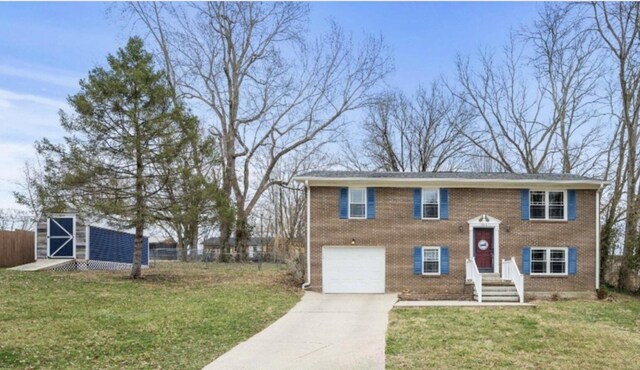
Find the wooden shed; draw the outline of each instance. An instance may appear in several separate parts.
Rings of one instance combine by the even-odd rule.
[[[91,225],[73,212],[50,214],[42,217],[37,224],[37,229],[35,235],[35,253],[36,259],[61,259],[73,261],[73,264],[66,265],[63,269],[69,270],[71,265],[74,269],[125,269],[130,267],[132,262],[135,236],[129,233]],[[148,266],[149,255],[148,250],[148,237],[144,237],[142,260],[143,266]]]

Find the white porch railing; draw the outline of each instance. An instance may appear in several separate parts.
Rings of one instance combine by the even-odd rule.
[[[474,284],[476,292],[478,302],[482,303],[482,277],[474,260],[466,259],[466,279],[471,280]]]
[[[517,292],[519,296],[520,303],[524,303],[524,277],[519,270],[514,256],[509,260],[502,260],[502,280],[509,280],[513,282],[516,288]]]

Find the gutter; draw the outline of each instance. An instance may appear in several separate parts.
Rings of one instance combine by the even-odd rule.
[[[306,221],[306,257],[307,261],[306,276],[306,282],[300,287],[304,290],[311,286],[311,275],[310,277],[311,269],[310,252],[311,252],[310,229],[311,225],[310,224],[311,219],[310,214],[310,188],[308,180],[304,181],[307,193],[306,196],[307,209],[306,216],[307,216]]]
[[[466,179],[444,178],[374,178],[352,177],[295,177],[293,180],[300,183],[309,183],[315,186],[327,186],[331,187],[344,186],[357,186],[396,187],[403,188],[427,186],[437,186],[453,188],[460,188],[471,187],[475,188],[508,189],[513,189],[547,187],[571,187],[577,189],[599,189],[608,182],[593,180],[544,180],[522,179]]]
[[[605,184],[602,184],[596,192],[596,252],[595,250],[596,259],[595,263],[596,267],[596,271],[595,286],[596,290],[600,289],[600,198],[601,192]]]

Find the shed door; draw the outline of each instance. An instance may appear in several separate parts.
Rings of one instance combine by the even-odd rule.
[[[385,293],[385,247],[324,247],[322,259],[323,293]]]
[[[74,252],[75,245],[74,238],[75,236],[74,217],[57,217],[55,218],[49,218],[48,223],[48,256],[51,258],[74,258],[75,253]]]

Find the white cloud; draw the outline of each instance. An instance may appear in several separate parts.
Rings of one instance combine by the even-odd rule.
[[[28,65],[24,63],[20,63],[23,67],[19,67],[7,64],[0,64],[0,75],[3,75],[20,79],[26,79],[59,86],[73,88],[77,88],[79,79],[76,75],[68,71],[60,70],[42,66]]]
[[[66,102],[48,98],[46,97],[30,94],[25,94],[13,92],[8,90],[0,89],[0,108],[4,107],[11,107],[10,101],[26,102],[39,104],[44,105],[49,107],[60,108],[66,106]]]
[[[0,89],[0,208],[17,208],[11,192],[19,189],[17,183],[22,181],[24,165],[25,161],[33,159],[35,155],[34,142],[44,137],[56,140],[63,136],[63,131],[59,124],[58,111],[62,109],[69,109],[66,102],[39,95],[25,94],[4,89]]]

